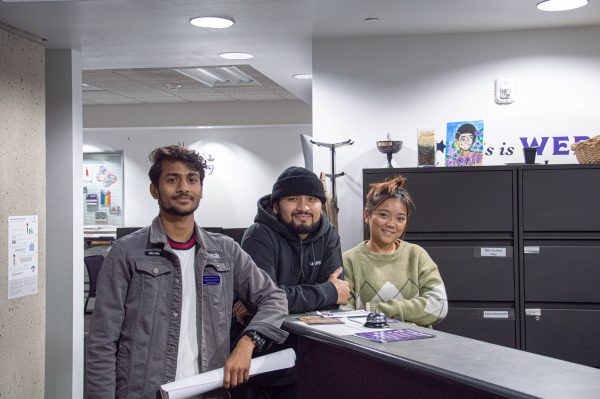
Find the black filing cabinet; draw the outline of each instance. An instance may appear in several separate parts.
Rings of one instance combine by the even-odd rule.
[[[524,168],[519,171],[521,196],[520,205],[522,223],[521,230],[523,251],[522,258],[523,295],[525,320],[523,334],[524,350],[596,367],[600,366],[600,166],[565,165],[561,166]]]
[[[364,169],[363,173],[364,195],[370,184],[400,174],[407,176],[407,188],[414,197],[416,208],[408,227],[406,239],[424,247],[438,265],[450,300],[448,318],[434,328],[464,336],[600,368],[600,238],[600,165],[572,165],[534,165],[445,168]]]
[[[438,266],[445,285],[449,301],[449,312],[445,320],[433,328],[518,349],[520,342],[518,314],[516,310],[518,302],[518,288],[516,284],[517,262],[514,249],[517,242],[514,233],[517,219],[516,208],[517,198],[516,169],[509,167],[486,167],[488,168],[364,169],[363,186],[365,195],[370,184],[401,174],[407,177],[406,187],[417,206],[410,219],[406,239],[425,248]],[[369,237],[366,229],[364,237]]]

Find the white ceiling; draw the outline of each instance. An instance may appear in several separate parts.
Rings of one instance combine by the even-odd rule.
[[[256,58],[241,63],[250,65],[287,90],[305,101],[310,102],[311,82],[292,79],[291,74],[311,72],[312,39],[384,35],[494,31],[594,25],[600,25],[600,0],[590,0],[589,6],[576,10],[558,13],[540,12],[534,6],[539,0],[176,0],[113,0],[47,1],[0,0],[0,22],[7,24],[45,39],[44,45],[49,48],[72,48],[82,53],[84,69],[116,69],[230,65],[231,61],[221,60],[217,54],[228,51],[252,52]],[[223,16],[232,18],[237,22],[231,29],[211,30],[191,26],[187,20],[197,16]],[[378,21],[365,22],[367,17],[378,17]]]

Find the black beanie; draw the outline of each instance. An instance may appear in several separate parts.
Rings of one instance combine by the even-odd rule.
[[[271,203],[272,203],[283,197],[298,195],[304,195],[317,197],[323,202],[325,202],[325,195],[324,188],[322,183],[315,173],[305,168],[293,166],[282,172],[273,186],[271,197]]]

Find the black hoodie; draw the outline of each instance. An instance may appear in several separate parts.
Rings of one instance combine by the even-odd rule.
[[[300,313],[322,309],[330,309],[337,308],[337,291],[334,285],[328,281],[329,277],[338,267],[342,267],[342,260],[339,236],[334,226],[330,225],[325,214],[321,217],[319,227],[302,240],[297,235],[290,232],[286,226],[279,221],[270,204],[270,194],[258,200],[258,210],[254,224],[247,229],[242,241],[242,247],[252,258],[258,267],[264,270],[280,288],[284,290],[287,296],[289,313]]]

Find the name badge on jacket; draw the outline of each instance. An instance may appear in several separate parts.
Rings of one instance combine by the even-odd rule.
[[[220,284],[221,276],[217,275],[204,275],[203,278],[203,284],[206,285],[218,285]]]

